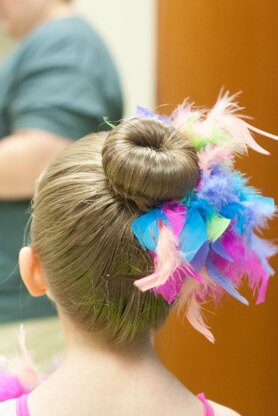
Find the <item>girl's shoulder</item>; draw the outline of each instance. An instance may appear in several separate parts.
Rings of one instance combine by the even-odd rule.
[[[210,404],[214,411],[216,416],[241,416],[239,413],[227,407],[217,403],[210,400],[208,400],[209,405]],[[1,412],[0,415],[1,416]]]
[[[10,399],[12,400],[5,401],[0,403],[0,416],[16,416],[16,399]]]

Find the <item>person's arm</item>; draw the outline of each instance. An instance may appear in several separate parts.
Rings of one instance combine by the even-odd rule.
[[[57,155],[62,149],[72,142],[63,137],[41,130],[31,129],[18,131],[0,141],[0,200],[11,200],[28,199],[32,197],[33,193],[35,180],[46,167],[51,159]]]

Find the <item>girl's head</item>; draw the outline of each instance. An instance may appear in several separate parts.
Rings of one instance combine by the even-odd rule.
[[[196,151],[183,134],[159,121],[145,118],[124,121],[108,133],[93,134],[76,142],[64,150],[49,166],[38,181],[32,205],[31,248],[23,248],[20,258],[21,273],[32,294],[39,295],[48,290],[60,312],[85,331],[97,334],[106,340],[116,343],[129,342],[146,334],[160,325],[168,315],[169,305],[160,295],[156,296],[150,291],[142,292],[134,286],[134,281],[152,272],[153,260],[140,246],[131,229],[131,224],[138,216],[165,201],[180,199],[195,187],[199,179],[199,172]]]

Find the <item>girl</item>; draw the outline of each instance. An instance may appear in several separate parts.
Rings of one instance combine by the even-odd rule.
[[[194,111],[185,103],[170,118],[158,116],[140,108],[135,118],[125,120],[109,132],[87,136],[64,150],[50,165],[38,181],[32,207],[31,244],[21,250],[19,259],[22,278],[32,296],[47,295],[56,305],[67,343],[67,354],[62,364],[50,377],[38,384],[33,372],[24,377],[9,379],[10,390],[0,407],[0,416],[68,416],[117,415],[234,416],[239,414],[219,404],[206,400],[204,394],[194,395],[163,367],[152,350],[151,334],[164,322],[173,305],[181,306],[192,325],[212,341],[214,337],[205,325],[201,311],[201,304],[213,296],[217,301],[225,291],[244,303],[248,302],[237,291],[241,279],[247,272],[251,287],[258,290],[258,302],[263,301],[269,276],[273,272],[266,259],[274,253],[274,248],[256,236],[252,229],[261,227],[274,213],[273,201],[247,186],[244,177],[233,169],[233,155],[246,152],[248,145],[266,154],[256,143],[249,132],[250,126],[233,114],[238,106],[225,94],[210,112]]]

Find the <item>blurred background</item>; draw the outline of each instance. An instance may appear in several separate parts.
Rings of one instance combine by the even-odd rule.
[[[224,0],[139,0],[75,0],[76,7],[94,26],[104,39],[112,54],[119,72],[124,94],[125,113],[132,114],[137,104],[168,113],[187,96],[198,105],[212,106],[217,97],[222,86],[234,93],[241,90],[240,104],[246,108],[245,113],[253,117],[252,125],[278,135],[277,109],[278,105],[278,57],[277,53],[278,37],[277,23],[278,19],[278,6],[276,0],[246,0],[240,1]],[[266,303],[257,307],[250,293],[243,287],[243,294],[249,298],[251,304],[249,308],[227,297],[223,301],[220,309],[216,310],[211,304],[207,306],[209,324],[216,338],[216,344],[212,345],[185,322],[180,322],[174,311],[156,339],[155,346],[160,358],[170,370],[195,393],[204,391],[208,397],[235,409],[245,416],[278,415],[278,400],[275,393],[278,389],[276,353],[278,349],[277,320],[278,277],[271,280]],[[257,137],[259,143],[273,154],[268,157],[250,151],[250,158],[239,160],[238,167],[250,177],[250,183],[261,189],[264,195],[277,197],[277,162],[278,144],[269,139]],[[2,59],[15,45],[0,35],[0,51]],[[277,219],[265,233],[267,238],[275,239],[277,235]],[[277,259],[271,263],[278,270]]]

